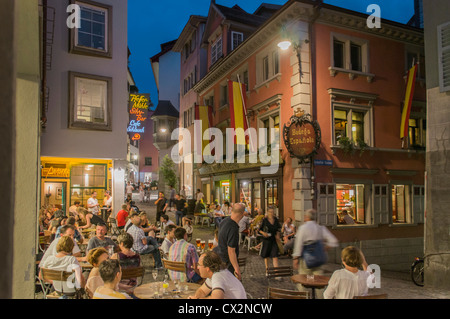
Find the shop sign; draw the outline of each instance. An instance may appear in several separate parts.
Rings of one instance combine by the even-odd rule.
[[[314,164],[317,166],[331,166],[333,165],[333,161],[331,160],[320,160],[316,159],[315,161],[314,159]]]
[[[298,158],[301,163],[309,163],[314,156],[316,155],[321,143],[321,134],[320,127],[317,121],[312,121],[310,115],[302,112],[298,113],[291,117],[288,123],[284,125],[283,131],[284,141],[287,149],[292,157]]]
[[[42,168],[41,173],[42,178],[70,178],[70,169],[68,168],[55,168],[51,166],[51,167]]]
[[[148,109],[150,105],[150,94],[130,94],[129,103],[129,119],[130,121],[127,128],[127,133],[129,133],[130,137],[133,141],[140,140],[143,133],[145,133],[145,127],[144,123],[147,118],[148,114]]]
[[[222,187],[226,186],[230,186],[230,182],[228,181],[222,181],[221,184]]]

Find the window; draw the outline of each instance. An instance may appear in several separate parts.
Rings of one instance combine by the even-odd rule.
[[[225,84],[220,86],[220,107],[228,105],[228,88],[228,84]]]
[[[81,28],[70,28],[71,36],[70,53],[94,55],[112,58],[112,7],[110,6],[90,1],[72,1],[72,3],[79,5],[81,12]]]
[[[409,123],[408,133],[409,141],[409,145],[412,147],[426,147],[426,120],[422,118],[410,118]]]
[[[69,128],[77,128],[112,131],[112,79],[104,77],[71,72],[69,74],[70,91],[69,116]]]
[[[243,41],[243,33],[231,31],[232,37],[232,43],[231,50],[233,50],[237,48]]]
[[[413,65],[415,63],[419,63],[417,71],[417,76],[415,76],[419,79],[425,79],[426,72],[425,69],[425,57],[423,53],[415,51],[408,51],[406,54],[406,58],[405,75]]]
[[[106,189],[106,184],[107,176],[106,171],[108,166],[104,164],[81,164],[79,165],[73,165],[71,168],[71,178],[70,182],[71,188],[71,198],[70,200],[72,205],[74,201],[80,201],[82,205],[86,205],[88,199],[91,195],[93,191],[97,191],[97,198],[101,200],[104,196],[104,192]]]
[[[274,67],[273,74],[275,75],[279,73],[279,52],[278,50],[273,52],[273,69]]]
[[[369,73],[368,50],[368,41],[363,39],[356,38],[338,34],[332,34],[332,39],[331,50],[332,48],[331,61],[332,65],[330,69],[334,70],[335,69],[351,71]]]
[[[363,142],[369,145],[371,144],[371,138],[372,134],[371,129],[371,115],[372,111],[371,108],[363,107],[358,108],[341,105],[335,105],[333,114],[334,128],[334,145],[339,144],[339,140],[342,138],[347,138],[357,144]]]
[[[268,87],[268,82],[280,76],[280,56],[278,51],[278,47],[275,48],[269,48],[260,53],[256,57],[256,85],[257,87],[264,84]]]
[[[391,209],[392,207],[392,219],[393,223],[411,223],[411,185],[391,185],[392,204]]]
[[[263,77],[263,81],[264,81],[268,80],[269,76],[269,60],[268,56],[265,56],[262,61]]]
[[[222,57],[222,37],[219,37],[213,44],[211,47],[211,65],[213,65],[218,59]]]
[[[278,110],[270,115],[260,119],[260,127],[261,127],[266,129],[266,140],[265,145],[269,146],[270,144],[271,146],[271,141],[275,141],[274,142],[279,144],[280,142],[280,121],[279,110]],[[272,130],[270,129],[274,129],[275,136],[272,136]]]
[[[339,224],[366,224],[366,216],[365,189],[365,184],[336,184],[336,210]]]
[[[450,91],[450,22],[448,22],[438,26],[438,61],[439,77],[440,91],[443,92]]]

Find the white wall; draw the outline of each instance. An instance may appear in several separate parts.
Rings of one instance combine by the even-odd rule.
[[[66,24],[67,17],[66,8],[68,1],[50,0],[48,4],[56,9],[56,15],[53,52],[52,68],[48,73],[48,84],[50,91],[47,128],[42,137],[41,156],[111,159],[125,159],[127,154],[127,135],[126,131],[128,119],[127,108],[128,101],[127,78],[127,0],[116,1],[112,0],[100,0],[96,2],[113,5],[113,35],[112,46],[113,54],[112,59],[97,57],[93,57],[69,53],[69,31]],[[112,132],[71,129],[68,129],[69,91],[69,71],[112,77]]]

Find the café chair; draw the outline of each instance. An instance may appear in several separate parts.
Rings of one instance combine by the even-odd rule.
[[[180,272],[187,273],[187,267],[185,262],[171,261],[164,259],[162,259],[163,264],[166,271],[169,270],[177,272]]]
[[[159,250],[161,258],[162,259],[168,260],[168,254],[166,254],[160,247]]]
[[[247,257],[238,257],[238,264],[240,269],[241,275],[244,274],[245,270],[246,263],[247,259]]]
[[[59,292],[54,285],[54,281],[65,282],[72,276],[75,277],[73,272],[60,271],[56,270],[41,268],[42,279],[39,278],[44,296],[44,299],[49,299],[60,298],[61,296],[72,297],[76,295],[76,291],[74,292],[65,292],[61,289]],[[52,288],[56,291],[57,295],[50,295]],[[62,288],[62,284],[61,287]]]
[[[140,278],[140,279],[137,284],[137,286],[139,286],[143,283],[145,272],[145,270],[143,266],[140,266],[138,267],[122,268],[122,280],[138,278]]]
[[[358,296],[354,296],[353,299],[388,299],[388,294],[376,294],[378,295],[374,295]]]
[[[307,292],[296,291],[292,290],[282,289],[278,288],[268,287],[268,299],[309,299],[309,293]]]
[[[121,234],[121,230],[118,228],[116,219],[111,217],[109,219],[110,228],[109,228],[111,231],[111,236],[117,236]]]
[[[266,276],[269,279],[277,277],[291,277],[293,274],[293,270],[292,266],[282,266],[278,267],[270,267],[267,269]]]

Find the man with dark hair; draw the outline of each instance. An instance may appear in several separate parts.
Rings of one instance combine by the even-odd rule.
[[[196,283],[201,280],[197,267],[198,259],[198,255],[195,246],[187,241],[187,234],[186,230],[182,227],[175,228],[175,234],[176,242],[172,244],[169,250],[168,256],[168,260],[172,261],[185,262],[186,264],[186,273],[177,272],[168,270],[170,276],[172,280],[176,280],[192,282]]]
[[[201,277],[206,279],[202,286],[198,288],[195,294],[188,297],[191,299],[198,299],[202,298],[211,299],[248,299],[245,290],[242,284],[228,269],[224,269],[222,261],[219,255],[212,251],[208,251],[201,255],[198,264],[199,270]]]
[[[183,198],[178,194],[177,195],[176,193],[174,202],[176,209],[175,216],[176,214],[176,225],[178,226],[182,226],[182,219],[184,215],[184,210],[187,206],[187,203],[185,199]]]
[[[218,241],[219,247],[218,251],[221,258],[226,263],[227,267],[230,272],[235,274],[235,276],[241,281],[241,275],[238,262],[239,250],[239,222],[243,217],[245,209],[244,205],[240,203],[235,203],[232,208],[232,212],[230,217],[223,220],[220,224],[219,228]]]
[[[132,299],[128,294],[119,292],[116,289],[122,277],[122,273],[120,265],[119,260],[115,259],[110,259],[103,261],[99,266],[99,270],[100,276],[105,284],[97,288],[93,296],[93,299]]]
[[[166,235],[160,248],[166,255],[169,253],[169,250],[172,245],[175,241],[175,231],[177,228],[177,226],[172,224],[170,225],[168,225],[165,229]]]
[[[166,208],[167,210],[168,204],[167,200],[164,196],[164,194],[163,192],[159,192],[159,197],[155,202],[157,214],[156,212],[156,225],[160,220],[161,215],[165,214]]]

